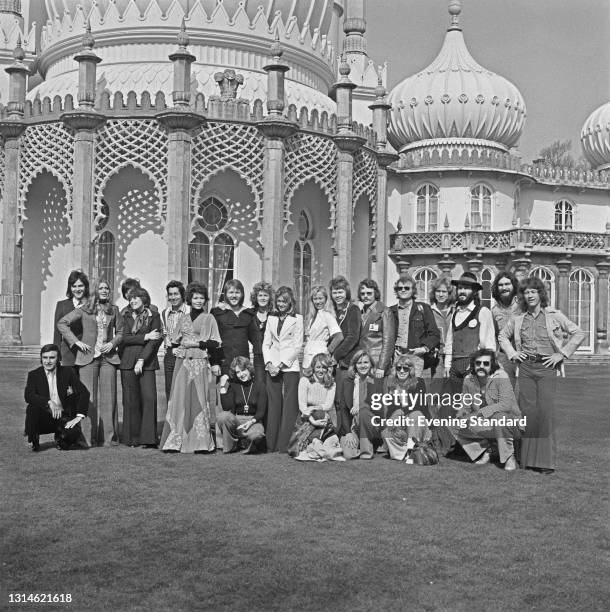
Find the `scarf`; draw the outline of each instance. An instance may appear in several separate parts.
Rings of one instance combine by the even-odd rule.
[[[134,334],[138,332],[141,328],[148,324],[149,318],[153,317],[151,312],[148,308],[144,308],[138,313],[130,309],[132,316],[135,312],[137,315],[134,323],[133,332]]]

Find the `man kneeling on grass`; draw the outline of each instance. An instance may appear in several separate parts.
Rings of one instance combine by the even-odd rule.
[[[514,471],[517,467],[514,451],[513,439],[520,437],[521,415],[508,374],[498,365],[494,351],[489,349],[480,349],[471,355],[470,366],[470,373],[465,377],[462,392],[463,397],[469,396],[481,399],[467,408],[461,409],[456,416],[461,420],[460,427],[452,428],[455,437],[471,460],[480,465],[490,462],[490,439],[496,439],[501,463],[506,471]]]
[[[80,423],[87,415],[90,393],[80,380],[73,368],[61,366],[59,358],[60,350],[56,344],[47,344],[42,347],[40,353],[41,367],[29,372],[24,395],[27,406],[26,411],[25,434],[33,452],[40,449],[39,434],[54,433],[56,446],[60,450],[67,450],[72,446],[88,447],[81,430]]]

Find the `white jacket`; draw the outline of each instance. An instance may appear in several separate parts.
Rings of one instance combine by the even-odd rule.
[[[279,320],[277,316],[269,316],[267,321],[263,343],[262,347],[264,364],[271,362],[275,366],[284,363],[286,367],[282,368],[282,372],[299,372],[300,368],[298,358],[303,342],[303,317],[299,314],[292,316],[287,316],[283,324],[280,334],[277,332]]]

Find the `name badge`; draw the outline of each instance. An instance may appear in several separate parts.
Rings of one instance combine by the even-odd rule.
[[[369,327],[369,331],[373,331],[375,332],[379,331],[379,325],[377,324],[370,324]]]

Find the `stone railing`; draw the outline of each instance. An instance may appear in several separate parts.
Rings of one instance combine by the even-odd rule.
[[[610,233],[575,232],[531,229],[527,228],[516,228],[499,232],[479,231],[411,233],[398,233],[390,235],[390,252],[398,254],[403,253],[425,253],[432,252],[439,253],[456,251],[500,253],[513,251],[562,252],[568,251],[599,255],[610,255]]]
[[[395,166],[397,170],[412,170],[432,167],[437,168],[465,167],[512,171],[530,176],[541,183],[568,185],[583,185],[606,188],[610,187],[610,171],[597,171],[550,166],[542,164],[523,164],[520,157],[512,154],[472,146],[454,147],[443,147],[439,146],[400,154],[399,159]]]
[[[144,91],[139,96],[132,90],[125,95],[120,91],[111,96],[105,91],[96,100],[95,109],[106,117],[113,118],[136,118],[153,117],[158,113],[173,108],[167,101],[164,93],[160,91],[154,94]],[[209,120],[220,121],[231,121],[255,123],[265,119],[266,111],[264,102],[260,99],[250,100],[241,98],[224,100],[219,96],[211,96],[206,99],[202,93],[197,93],[191,101],[190,110],[199,113]],[[75,102],[71,93],[63,97],[58,95],[53,98],[48,97],[25,102],[23,121],[27,123],[34,123],[59,121],[63,112],[75,111]],[[298,108],[294,105],[288,105],[285,114],[286,118],[296,123],[301,130],[331,136],[337,133],[337,115],[304,107]],[[374,148],[376,144],[376,135],[370,127],[354,122],[351,128],[357,135],[363,137],[369,147]],[[8,119],[8,109],[0,103],[0,120]]]

